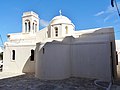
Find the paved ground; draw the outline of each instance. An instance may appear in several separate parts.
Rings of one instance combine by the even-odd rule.
[[[104,90],[106,89],[98,88],[94,83],[94,79],[78,78],[70,78],[62,80],[41,80],[34,77],[34,74],[22,74],[6,73],[0,72],[0,90]],[[110,90],[120,90],[119,84],[118,86],[117,84],[115,85],[116,84],[112,85],[112,89]]]

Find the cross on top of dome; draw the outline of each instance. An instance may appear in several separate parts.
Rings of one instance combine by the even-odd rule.
[[[62,10],[59,10],[60,16],[62,16]]]

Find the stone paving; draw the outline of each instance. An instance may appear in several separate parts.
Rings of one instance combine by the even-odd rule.
[[[104,90],[106,89],[98,88],[94,83],[94,79],[78,78],[70,78],[62,80],[41,80],[37,78],[34,77],[34,74],[20,74],[8,73],[4,73],[0,72],[0,90]],[[120,90],[120,87],[117,85],[112,85],[112,89],[110,90]]]

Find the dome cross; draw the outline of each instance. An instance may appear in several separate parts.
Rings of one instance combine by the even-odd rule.
[[[60,16],[62,16],[62,12],[63,11],[59,10]]]

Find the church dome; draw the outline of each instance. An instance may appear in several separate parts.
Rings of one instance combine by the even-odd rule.
[[[61,24],[72,24],[70,19],[65,16],[59,15],[61,16],[57,16],[52,19],[50,23],[50,25]]]

